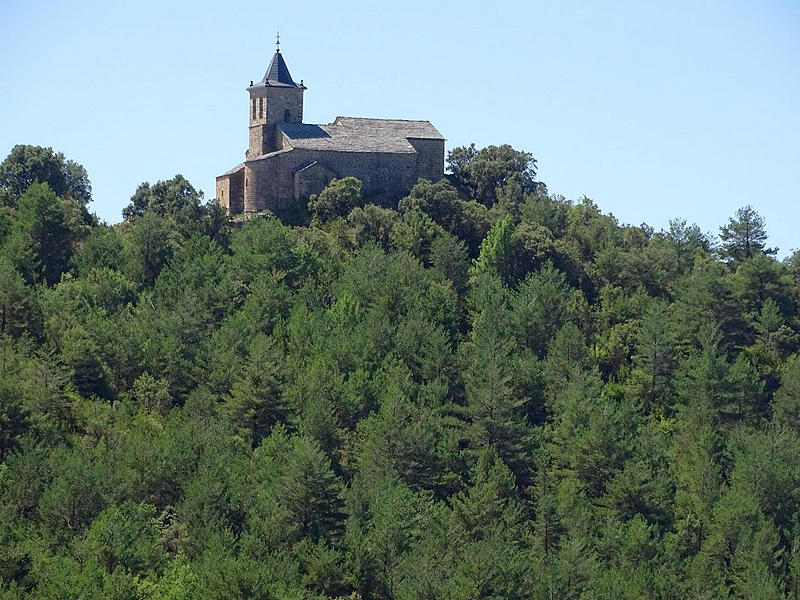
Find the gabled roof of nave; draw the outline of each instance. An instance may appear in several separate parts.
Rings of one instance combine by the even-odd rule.
[[[444,140],[441,134],[429,121],[343,117],[339,116],[333,123],[322,125],[295,123],[280,123],[278,126],[293,148],[310,150],[331,151],[393,153],[412,153],[417,151],[409,139],[421,139]]]

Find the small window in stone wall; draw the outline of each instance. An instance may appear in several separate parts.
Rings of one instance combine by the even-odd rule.
[[[259,100],[259,118],[263,118],[264,106],[264,100],[265,99],[261,98]]]
[[[284,112],[284,121],[288,122],[290,119],[290,113],[289,109],[286,109]]]

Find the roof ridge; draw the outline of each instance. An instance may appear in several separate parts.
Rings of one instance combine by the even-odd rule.
[[[349,116],[339,115],[334,120],[334,124],[337,119],[369,120],[380,121],[410,122],[408,123],[419,123],[421,122],[430,123],[430,121],[426,119],[401,119],[393,118],[371,117],[353,117]]]

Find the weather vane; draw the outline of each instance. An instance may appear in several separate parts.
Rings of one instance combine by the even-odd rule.
[[[279,52],[280,50],[280,32],[278,27],[277,31],[276,40],[276,51]]]

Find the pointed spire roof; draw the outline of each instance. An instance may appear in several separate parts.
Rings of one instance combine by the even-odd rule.
[[[259,87],[289,87],[306,89],[301,80],[300,84],[295,83],[292,78],[280,51],[280,33],[278,29],[276,43],[276,51],[264,76],[257,84],[253,85],[252,81],[248,90]]]
[[[261,86],[280,87],[302,87],[293,81],[287,66],[279,50],[276,50],[271,62],[263,78],[257,85]]]
[[[276,50],[268,69],[264,77],[263,81],[267,82],[270,84],[280,84],[292,86],[296,86],[295,82],[293,81],[287,66],[279,50]]]

